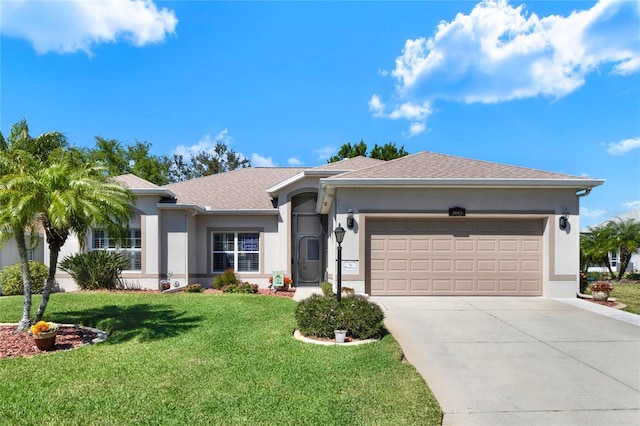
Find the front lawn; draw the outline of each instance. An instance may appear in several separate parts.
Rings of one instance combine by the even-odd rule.
[[[640,315],[640,282],[637,281],[633,282],[619,283],[613,282],[614,289],[610,295],[619,302],[628,306],[622,310]]]
[[[422,378],[412,366],[400,362],[401,350],[390,334],[377,343],[353,347],[320,346],[300,342],[290,337],[294,326],[293,314],[296,303],[287,299],[256,295],[74,293],[52,295],[45,320],[81,324],[99,328],[111,334],[107,342],[74,350],[17,359],[0,359],[0,424],[41,425],[189,424],[330,424],[334,425],[397,424],[440,425],[441,409]],[[17,322],[21,315],[22,296],[0,297],[0,322]],[[35,307],[40,298],[34,297]]]

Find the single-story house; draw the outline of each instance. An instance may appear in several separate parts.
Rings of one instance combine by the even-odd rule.
[[[482,295],[575,297],[579,285],[579,201],[604,181],[428,152],[422,152],[386,162],[363,156],[310,168],[244,168],[160,187],[130,174],[117,178],[136,194],[135,216],[130,225],[130,237],[122,250],[131,261],[131,268],[122,275],[129,283],[144,288],[158,289],[162,280],[170,280],[172,287],[195,283],[208,286],[216,275],[232,267],[241,279],[266,287],[274,271],[283,271],[298,286],[319,286],[322,281],[337,281],[337,245],[333,230],[340,225],[347,230],[342,246],[342,285],[368,295]],[[87,237],[87,249],[118,249],[104,230],[95,229]],[[75,289],[71,278],[61,271],[57,278],[62,289]],[[70,240],[60,256],[78,251],[78,244]]]

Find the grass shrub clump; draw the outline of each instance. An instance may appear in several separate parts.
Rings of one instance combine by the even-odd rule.
[[[120,280],[122,271],[129,267],[129,261],[117,252],[113,252],[102,250],[96,250],[70,256],[66,256],[60,263],[60,269],[70,274],[76,283],[81,289],[86,290],[106,289],[113,290],[123,287],[123,283]]]
[[[185,287],[184,292],[195,293],[202,293],[203,291],[201,284],[195,283],[194,284],[190,284]]]
[[[258,293],[258,284],[252,284],[248,282],[243,282],[236,284],[230,284],[223,286],[221,290],[225,293],[239,293],[254,294]]]
[[[331,296],[334,294],[333,291],[333,285],[329,282],[326,281],[321,283],[321,289],[324,296]]]
[[[22,277],[21,264],[17,262],[16,264],[10,265],[0,271],[0,294],[5,295],[20,295],[24,294],[24,286]],[[29,261],[29,268],[31,275],[31,293],[36,294],[42,292],[45,284],[48,273],[48,267],[43,263],[35,261]]]
[[[242,283],[237,277],[232,269],[228,268],[221,274],[216,276],[212,282],[212,286],[216,289],[222,290],[224,286],[233,285],[238,285]]]
[[[379,336],[383,333],[384,327],[383,323],[384,315],[381,308],[376,304],[358,296],[346,297],[339,302],[333,297],[327,296],[313,295],[298,304],[295,314],[295,318],[299,329],[303,335],[319,337],[333,337],[335,329],[343,329],[347,331],[347,335],[357,339],[366,339]]]

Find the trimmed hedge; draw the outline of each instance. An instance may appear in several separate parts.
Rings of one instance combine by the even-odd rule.
[[[24,286],[22,277],[21,264],[17,263],[3,268],[0,272],[0,294],[5,295],[20,295],[24,294]],[[48,274],[48,268],[44,263],[35,261],[29,261],[29,267],[31,275],[31,293],[36,294],[41,293],[44,288]]]
[[[334,337],[334,330],[343,329],[347,331],[347,335],[356,339],[366,339],[380,336],[384,331],[384,313],[378,305],[360,296],[345,297],[339,302],[333,297],[316,294],[298,303],[295,313],[295,318],[299,329],[302,335],[329,338]]]

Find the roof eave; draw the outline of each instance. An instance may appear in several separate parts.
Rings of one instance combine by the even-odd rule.
[[[175,194],[171,191],[167,189],[163,188],[134,188],[129,190],[135,195],[154,195],[170,197],[175,197]]]
[[[269,188],[267,188],[267,192],[270,197],[274,198],[278,196],[279,191],[286,187],[307,177],[315,177],[322,178],[337,175],[346,172],[343,170],[304,170],[285,180]]]
[[[241,215],[262,216],[279,215],[279,209],[207,209],[203,211],[205,214],[216,215]]]
[[[336,179],[321,179],[321,187],[370,187],[374,186],[383,187],[470,187],[500,188],[502,187],[517,188],[568,188],[583,189],[592,188],[603,184],[605,181],[601,179],[484,179],[480,178],[470,179],[463,178],[443,179],[394,179],[384,178],[380,179],[344,178]]]

